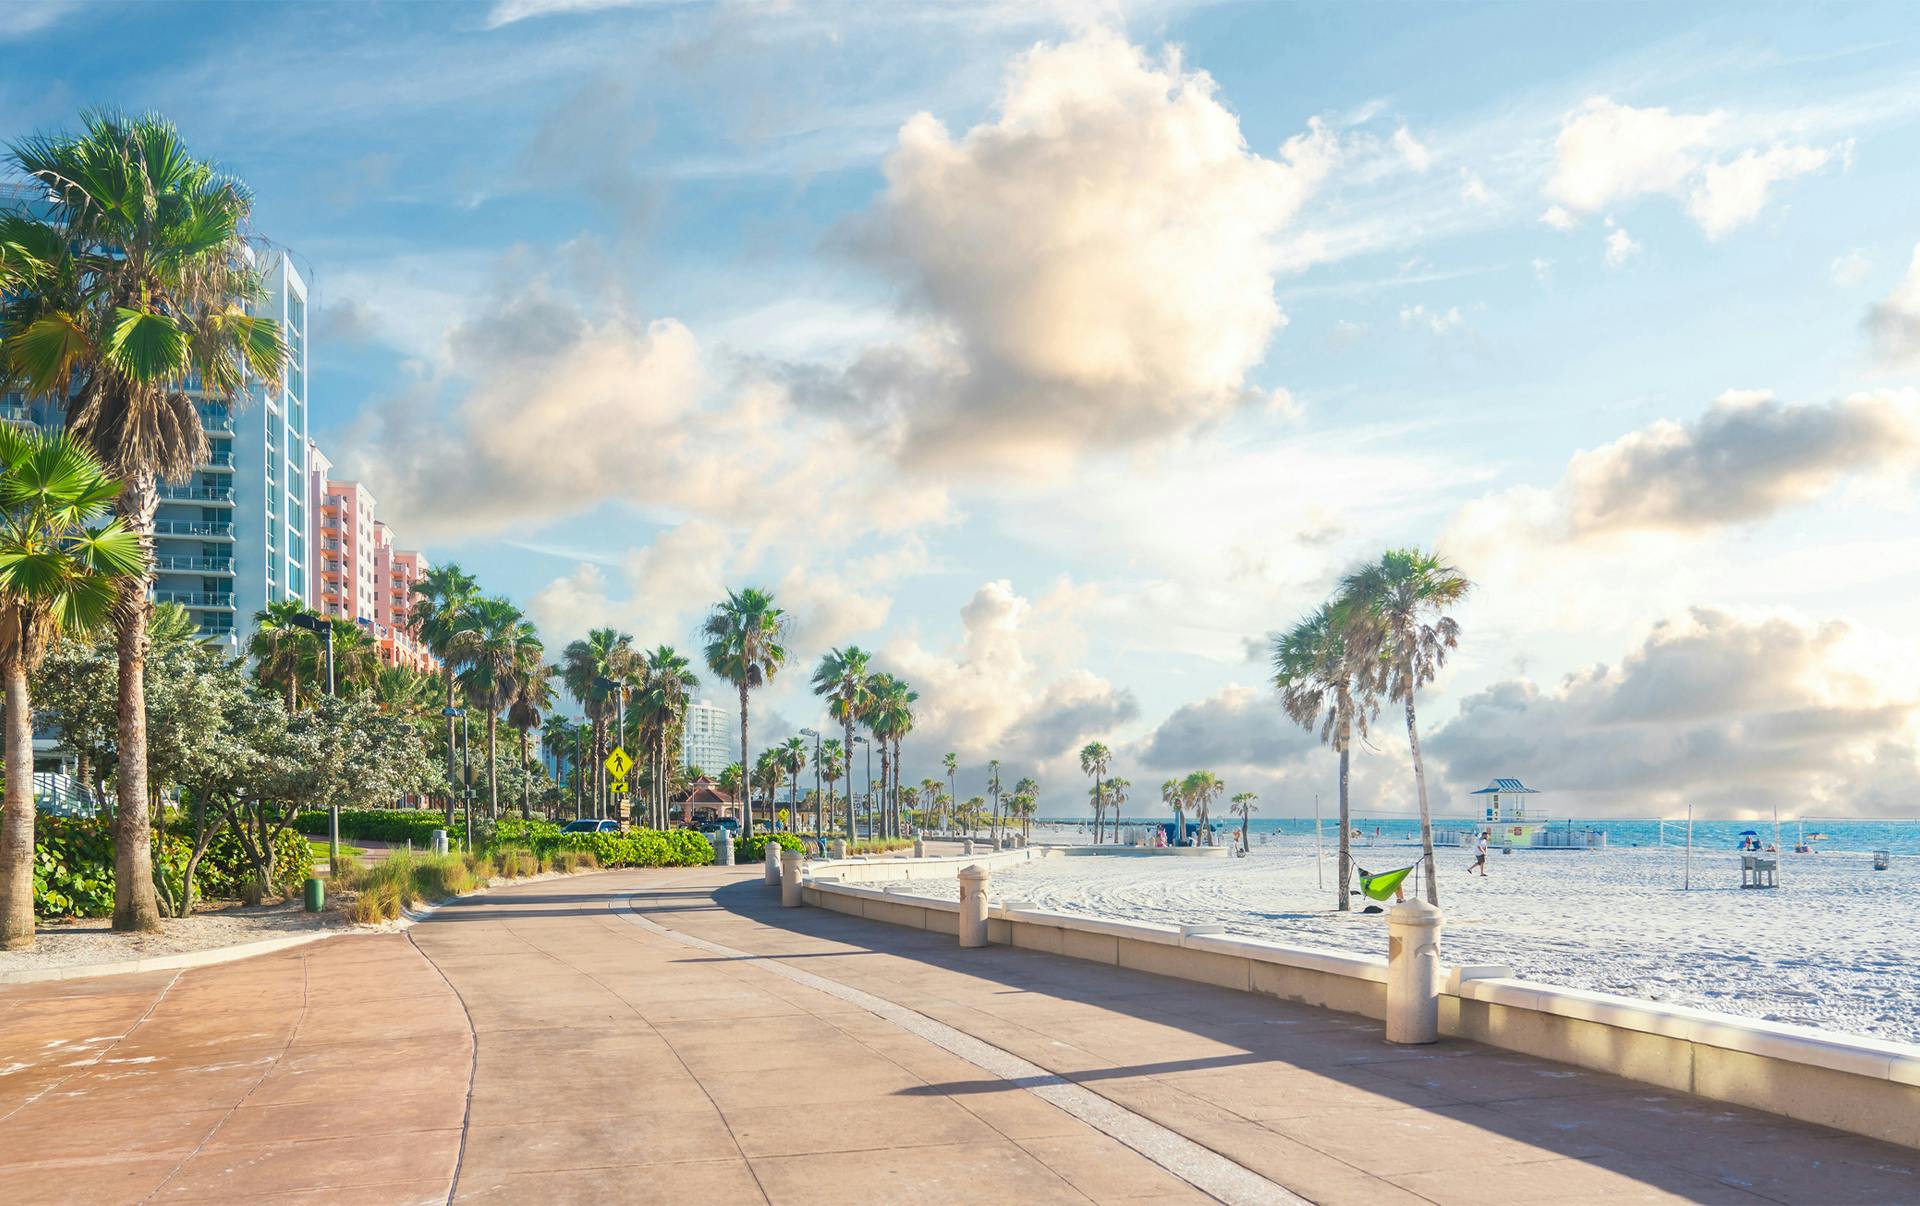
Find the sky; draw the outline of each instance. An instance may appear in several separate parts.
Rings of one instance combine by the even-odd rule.
[[[495,0],[464,4],[27,3],[0,7],[0,136],[70,128],[89,105],[164,112],[197,150],[254,187],[256,232],[288,250],[312,284],[312,427],[329,456],[368,486],[401,541],[465,566],[529,611],[554,649],[598,625],[690,649],[700,617],[728,586],[767,585],[792,615],[789,665],[754,701],[752,734],[768,741],[825,719],[806,681],[823,650],[856,643],[920,691],[908,782],[958,753],[962,796],[983,790],[986,760],[1040,780],[1043,815],[1085,810],[1079,746],[1105,740],[1137,816],[1157,813],[1162,779],[1207,768],[1276,817],[1333,807],[1335,757],[1278,711],[1266,637],[1316,608],[1349,568],[1391,546],[1432,547],[1472,578],[1459,647],[1417,705],[1434,809],[1461,816],[1490,777],[1522,777],[1556,816],[1920,816],[1920,644],[1911,621],[1920,574],[1920,36],[1905,5],[1579,5]],[[1415,808],[1405,716],[1380,714],[1354,765],[1356,808],[1384,816]]]

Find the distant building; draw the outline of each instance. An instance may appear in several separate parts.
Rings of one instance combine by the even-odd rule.
[[[733,710],[717,706],[705,699],[688,705],[685,718],[683,744],[683,765],[695,767],[715,777],[739,757],[738,716]]]
[[[362,482],[331,478],[332,463],[317,446],[309,444],[309,495],[313,518],[312,555],[313,605],[322,615],[357,622],[376,640],[383,662],[431,673],[438,665],[406,623],[413,601],[413,586],[429,566],[422,554],[396,547],[389,527],[376,517],[376,500]]]

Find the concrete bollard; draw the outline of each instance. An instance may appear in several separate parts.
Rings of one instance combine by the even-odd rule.
[[[443,829],[434,829],[431,834],[431,850],[436,855],[444,855],[448,853],[449,846],[447,832]]]
[[[1388,915],[1389,940],[1386,1025],[1386,1040],[1395,1044],[1423,1044],[1436,1042],[1439,1035],[1439,934],[1443,918],[1440,910],[1422,900],[1410,900],[1395,907]]]
[[[962,854],[966,856],[971,856],[974,852],[975,843],[973,838],[968,837],[963,839],[962,843],[963,847]]]
[[[769,837],[765,849],[765,859],[764,882],[768,885],[778,885],[782,882],[781,875],[781,846]]]
[[[925,842],[923,837],[916,836],[914,840],[913,851],[913,855],[916,859],[925,857]]]
[[[714,837],[715,857],[715,865],[724,866],[731,866],[735,864],[734,845],[731,830],[723,829]]]
[[[959,945],[963,947],[982,947],[988,944],[988,908],[987,885],[989,873],[985,867],[975,864],[958,871],[960,890],[960,907],[958,921]]]
[[[847,858],[848,844],[846,840],[837,838],[831,843],[831,858],[835,860],[843,860]]]
[[[780,866],[781,874],[781,907],[790,908],[799,907],[803,904],[801,892],[801,871],[803,859],[801,852],[793,850],[782,850]]]

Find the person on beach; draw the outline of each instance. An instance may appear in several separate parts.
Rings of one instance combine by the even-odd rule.
[[[1486,865],[1490,831],[1483,831],[1476,840],[1475,851],[1475,861],[1469,868],[1468,873],[1472,874],[1477,870],[1484,880],[1487,874]]]

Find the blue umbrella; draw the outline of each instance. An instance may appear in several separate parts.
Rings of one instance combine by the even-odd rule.
[[[1739,836],[1758,836],[1758,831],[1748,829],[1750,830],[1741,831]]]

